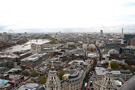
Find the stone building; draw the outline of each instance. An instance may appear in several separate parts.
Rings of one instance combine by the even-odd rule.
[[[57,76],[57,72],[54,68],[54,65],[52,60],[51,69],[49,72],[49,73],[46,85],[47,89],[48,90],[61,90],[60,83],[60,81],[58,77]]]
[[[42,45],[40,45],[32,44],[31,46],[31,50],[32,54],[42,53],[41,52]]]
[[[46,43],[44,44],[31,44],[31,53],[33,54],[44,53],[48,53],[53,52],[59,47],[63,45],[61,44],[52,44]]]
[[[86,74],[88,74],[88,73],[91,68],[93,64],[93,61],[89,62],[87,60],[87,62],[75,60],[70,62],[73,62],[69,64],[71,65],[71,66],[64,69],[66,72],[67,73],[63,75],[62,80],[59,80],[58,76],[57,78],[57,71],[54,70],[54,67],[53,62],[51,66],[52,66],[51,70],[49,72],[48,78],[46,84],[46,88],[47,86],[46,90],[81,90],[83,83],[84,77],[85,79]]]
[[[95,80],[94,85],[93,83],[94,90],[117,90],[116,84],[115,83],[115,79],[114,81],[113,76],[111,72],[111,64],[109,61],[108,69],[103,79],[99,80]]]

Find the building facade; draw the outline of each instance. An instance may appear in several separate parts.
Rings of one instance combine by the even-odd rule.
[[[46,85],[47,90],[61,90],[60,83],[60,81],[58,77],[57,76],[57,72],[54,68],[54,65],[52,60],[51,71],[50,69],[49,73]]]
[[[111,64],[109,61],[108,69],[104,77],[103,78],[99,80],[100,79],[96,79],[93,84],[94,90],[119,90],[115,87],[117,87],[114,80],[111,70]]]

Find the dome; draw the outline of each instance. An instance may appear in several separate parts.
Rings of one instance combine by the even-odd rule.
[[[96,48],[94,44],[90,44],[89,47],[92,48]]]
[[[119,51],[115,50],[116,49],[112,49],[108,51],[109,56],[111,54],[119,54]]]

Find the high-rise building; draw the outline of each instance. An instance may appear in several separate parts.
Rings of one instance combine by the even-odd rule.
[[[124,40],[124,31],[122,27],[122,32],[121,35],[123,36],[121,36]]]
[[[131,39],[135,38],[135,34],[124,34],[124,39],[126,44],[129,45],[131,44]]]
[[[123,29],[122,27],[122,36],[124,34]]]
[[[103,30],[100,30],[100,34],[103,35]]]
[[[135,38],[132,38],[130,41],[130,45],[135,46]]]
[[[2,40],[5,42],[9,41],[8,40],[8,36],[6,32],[3,32],[2,35]]]
[[[12,43],[12,38],[11,34],[6,34],[8,33],[4,32],[2,34],[2,41],[8,43]]]

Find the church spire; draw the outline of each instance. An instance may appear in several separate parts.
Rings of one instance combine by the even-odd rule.
[[[58,77],[57,76],[57,72],[54,68],[54,63],[55,62],[51,61],[51,69],[49,71],[48,78],[46,84],[46,90],[61,90],[61,83]]]
[[[52,60],[51,64],[51,68],[54,69],[54,64]]]
[[[109,61],[108,64],[108,68],[110,71],[111,67],[111,61]]]

